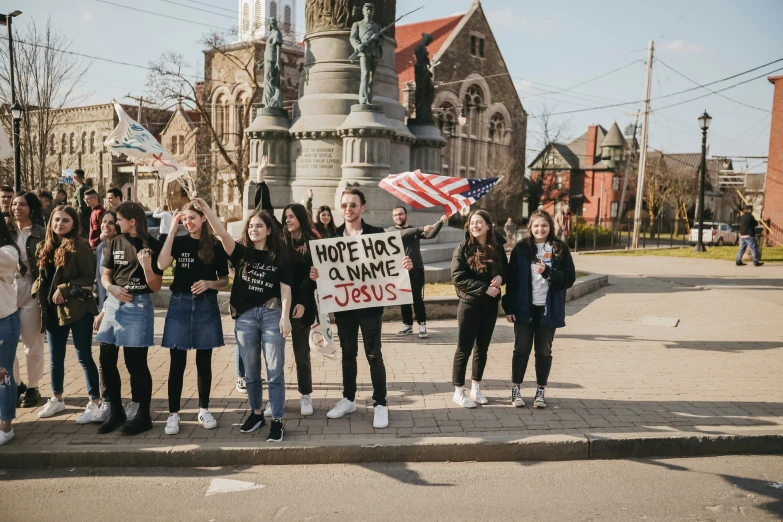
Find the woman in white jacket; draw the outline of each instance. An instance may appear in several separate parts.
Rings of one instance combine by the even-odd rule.
[[[12,422],[15,417],[15,413],[17,398],[17,390],[13,372],[14,361],[20,332],[19,312],[17,306],[16,290],[14,286],[15,275],[18,270],[25,270],[20,264],[20,255],[19,250],[4,220],[0,219],[0,446],[6,443],[14,437]]]

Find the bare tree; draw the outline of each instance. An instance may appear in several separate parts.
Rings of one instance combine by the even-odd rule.
[[[669,178],[670,196],[673,204],[675,205],[675,217],[673,234],[676,236],[679,234],[680,220],[688,221],[687,209],[697,196],[699,187],[699,181],[697,173],[689,169],[677,169]]]
[[[660,217],[664,210],[666,204],[670,199],[672,188],[672,174],[666,164],[663,154],[653,158],[648,158],[648,162],[645,169],[644,192],[644,200],[646,204],[649,218],[651,238],[655,233],[655,226],[656,220]]]
[[[555,144],[560,143],[568,139],[567,134],[569,126],[568,122],[556,122],[551,115],[551,109],[544,105],[540,111],[540,115],[535,120],[539,130],[532,133],[537,146],[541,152],[531,167],[530,180],[527,189],[529,209],[534,210],[538,208],[557,201],[562,198],[562,186],[557,179],[557,174],[564,171],[568,171],[570,167],[562,165],[557,161],[559,154],[555,148]]]
[[[249,141],[244,131],[251,122],[251,105],[260,98],[260,87],[256,77],[256,65],[258,61],[258,51],[255,43],[239,44],[228,44],[224,35],[212,31],[201,40],[213,62],[219,59],[236,71],[232,81],[228,82],[215,77],[207,77],[201,72],[197,74],[189,73],[192,69],[181,54],[170,52],[163,53],[158,61],[150,63],[151,70],[147,79],[147,84],[153,96],[160,102],[179,100],[196,109],[201,115],[197,151],[200,192],[216,183],[217,172],[223,167],[233,172],[233,183],[241,190],[247,177],[249,158]],[[213,106],[212,101],[218,89],[226,85],[231,92],[239,84],[245,85],[245,95],[239,107],[235,107],[235,124],[232,129],[224,123],[229,120],[225,106]],[[216,163],[215,158],[223,165]]]
[[[68,53],[72,41],[58,33],[52,25],[50,18],[43,28],[30,19],[15,36],[15,74],[17,100],[26,109],[20,127],[20,139],[22,170],[22,185],[32,188],[48,186],[49,182],[60,175],[55,168],[47,167],[47,159],[51,152],[51,140],[53,136],[53,129],[61,117],[59,110],[65,107],[82,103],[91,93],[77,93],[77,88],[81,86],[80,81],[89,70],[91,63]],[[0,99],[10,105],[10,73],[8,55],[3,53],[0,62]],[[10,135],[12,123],[9,116],[3,115],[2,123]],[[12,176],[11,172],[0,172],[1,177]]]

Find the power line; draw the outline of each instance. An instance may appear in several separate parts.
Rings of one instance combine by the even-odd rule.
[[[235,20],[235,16],[231,16],[224,14],[220,13],[216,13],[208,10],[175,2],[171,0],[160,0],[160,1],[189,9],[195,10],[211,14],[217,16],[219,16]]]
[[[160,13],[145,10],[112,2],[105,0],[93,0],[97,2],[125,9],[144,13],[176,21],[189,23],[224,31],[230,31],[230,29],[212,25],[177,17],[174,17]]]
[[[760,108],[743,102],[736,100],[724,95],[720,94],[705,87],[706,90],[721,97],[733,102],[747,107],[756,110],[768,113],[772,113],[772,111],[767,109]],[[656,59],[656,61],[673,72],[677,74],[687,80],[699,86],[699,83],[680,72],[675,69],[659,59]]]
[[[189,1],[189,2],[214,8],[231,12],[235,12],[235,10],[203,2],[202,2],[195,0],[186,0]]]
[[[643,61],[638,59],[630,62],[622,66],[597,76],[576,84],[563,90],[551,93],[552,94],[559,94],[569,92],[577,87],[581,86],[620,71],[630,66],[640,62],[643,63]],[[522,97],[527,98],[538,96],[544,94],[542,93],[538,94],[534,94],[529,96]]]
[[[694,10],[697,5],[701,3],[702,0],[696,0],[688,10],[671,26],[661,35],[659,39],[663,39],[666,32],[670,32],[673,29],[689,14]]]

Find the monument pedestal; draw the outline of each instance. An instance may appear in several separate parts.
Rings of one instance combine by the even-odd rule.
[[[254,203],[258,188],[255,181],[257,166],[262,156],[267,156],[269,161],[264,180],[269,188],[273,206],[279,210],[292,201],[291,188],[291,174],[289,165],[290,143],[290,122],[285,110],[278,108],[263,108],[258,113],[256,117],[246,131],[250,139],[250,155],[248,169],[248,178],[243,191],[243,219],[247,219],[248,214],[255,208]]]
[[[414,119],[408,120],[408,128],[415,137],[415,143],[411,146],[410,155],[410,167],[412,171],[417,169],[424,173],[433,174],[440,174],[442,162],[442,150],[446,145],[446,141],[442,136],[440,130],[430,123],[420,122]]]

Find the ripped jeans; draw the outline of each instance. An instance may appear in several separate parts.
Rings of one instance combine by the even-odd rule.
[[[16,381],[13,374],[13,368],[20,332],[19,311],[15,312],[8,316],[0,319],[0,421],[12,421],[15,417],[17,394]]]

